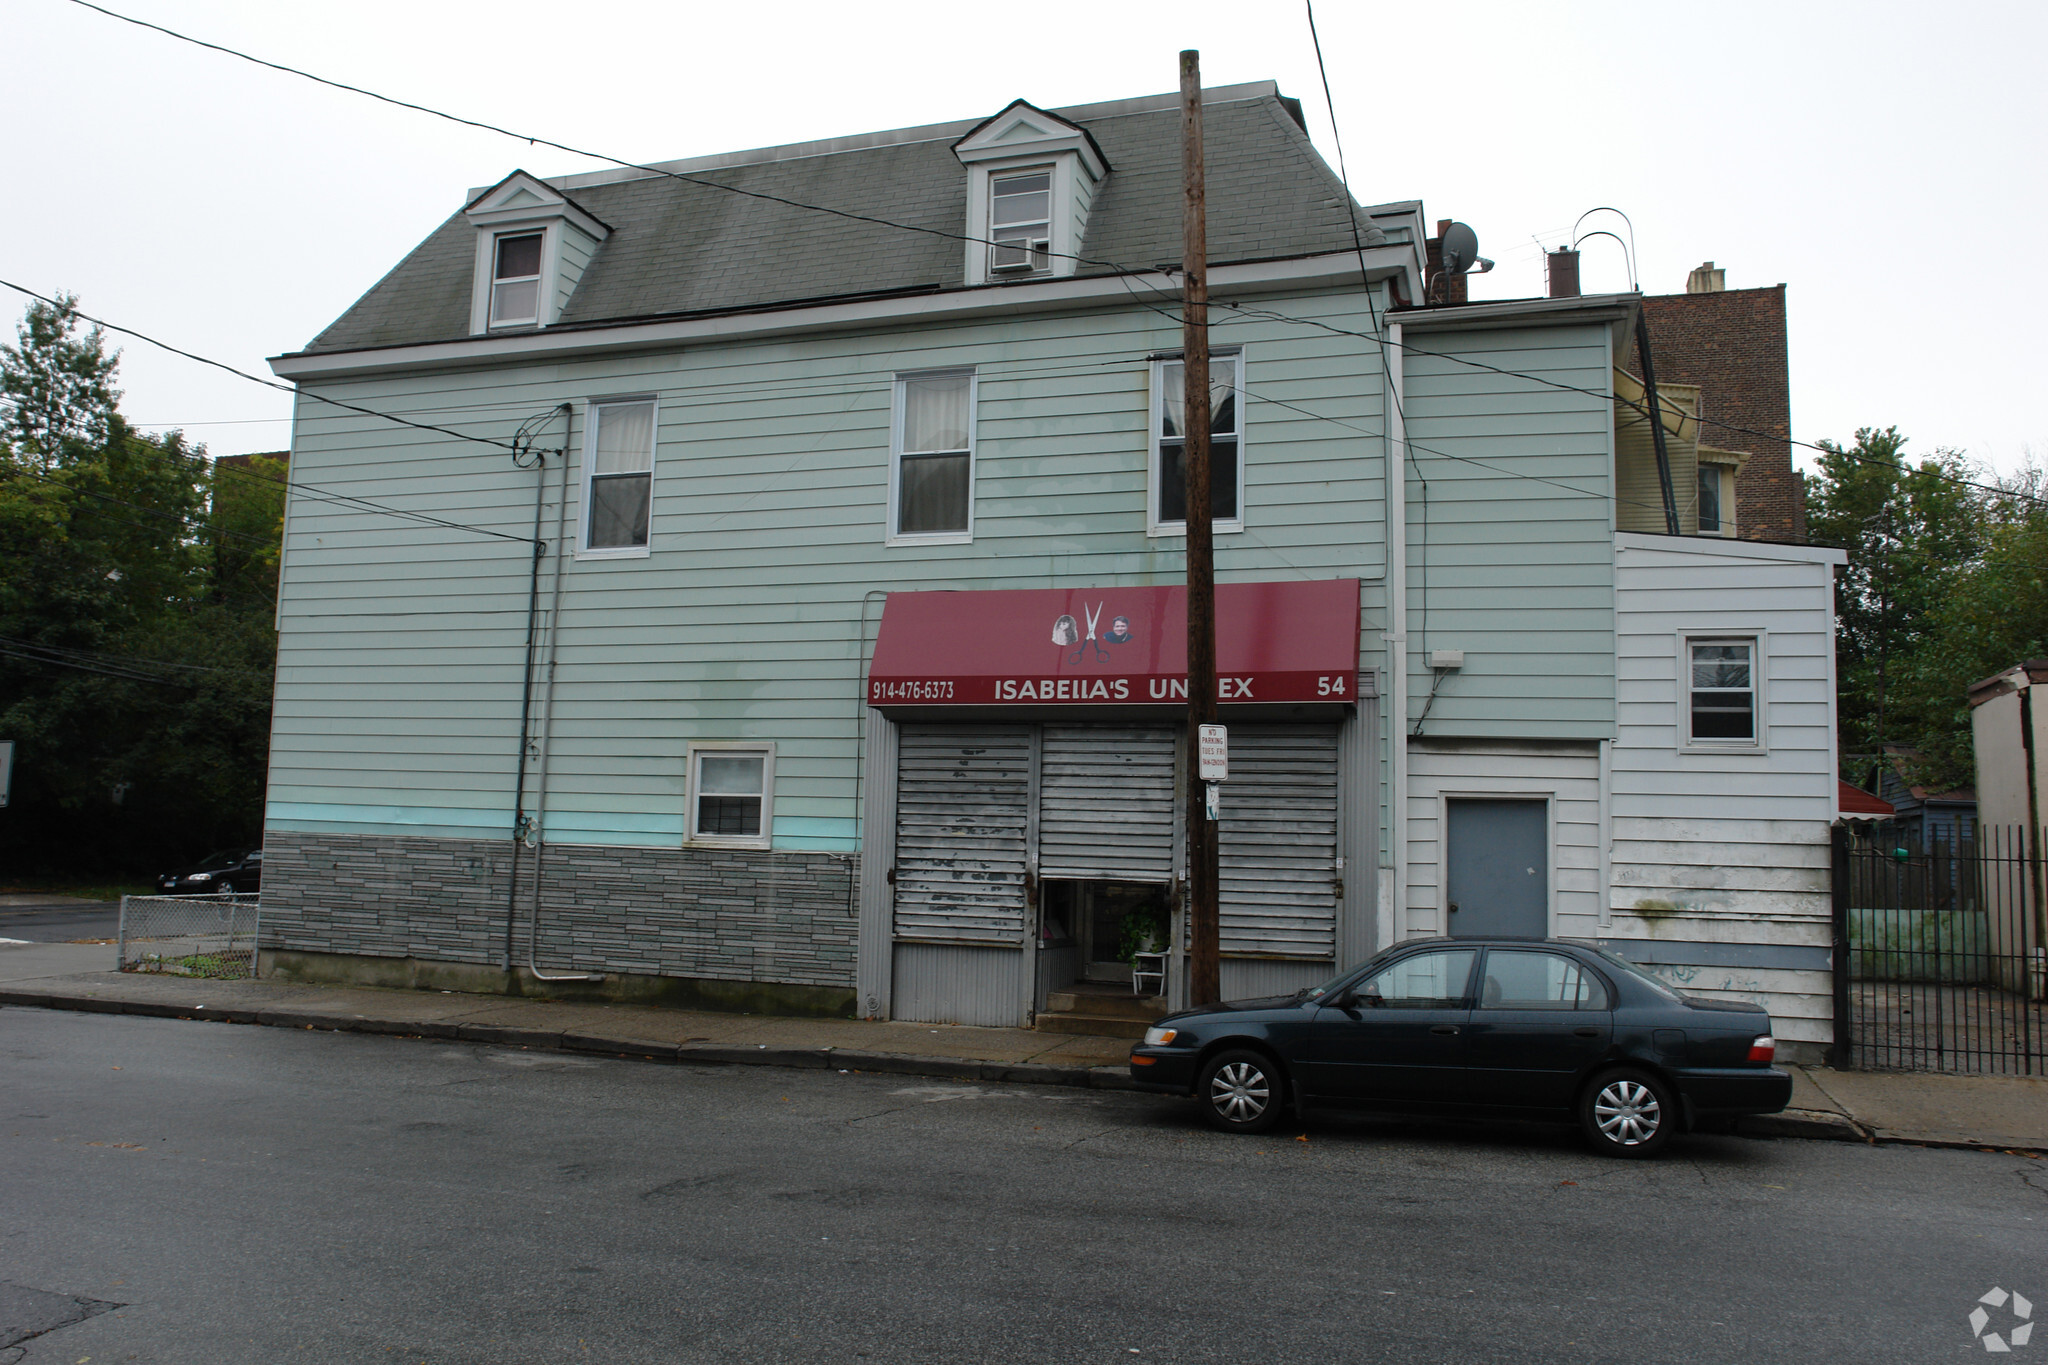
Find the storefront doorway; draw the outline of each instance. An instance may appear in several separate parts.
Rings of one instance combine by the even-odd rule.
[[[1168,887],[1162,883],[1059,879],[1043,883],[1041,937],[1046,974],[1044,989],[1053,992],[1078,982],[1130,986],[1129,950],[1148,941],[1165,944],[1170,920]]]

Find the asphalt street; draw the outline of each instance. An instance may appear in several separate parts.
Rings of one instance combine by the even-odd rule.
[[[83,939],[110,939],[115,936],[119,923],[120,902],[85,902],[70,900],[58,904],[0,906],[0,940],[12,939],[30,942],[65,942]]]
[[[1209,1134],[1178,1101],[1131,1095],[764,1068],[679,1067],[461,1044],[9,1008],[0,1016],[0,1323],[0,1362],[186,1365],[283,1362],[1116,1361],[1907,1362],[1983,1357],[1967,1317],[1994,1285],[2048,1306],[2048,1161],[1968,1151],[1701,1136],[1649,1164],[1599,1159],[1556,1131],[1323,1120],[1257,1140]]]

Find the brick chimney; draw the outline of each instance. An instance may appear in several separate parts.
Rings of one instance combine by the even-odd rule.
[[[1709,260],[1690,272],[1687,280],[1686,293],[1691,294],[1725,292],[1725,269],[1716,267],[1713,261]]]
[[[1580,278],[1580,252],[1571,248],[1560,248],[1546,253],[1546,270],[1549,298],[1562,298],[1578,297],[1581,293]]]

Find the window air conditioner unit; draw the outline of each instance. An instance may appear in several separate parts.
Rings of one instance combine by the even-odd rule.
[[[1029,272],[1041,268],[1033,258],[1049,255],[1049,238],[999,243],[992,254],[990,269],[995,273]]]

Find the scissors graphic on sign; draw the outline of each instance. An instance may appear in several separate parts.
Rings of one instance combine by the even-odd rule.
[[[1096,662],[1110,662],[1110,656],[1097,637],[1096,627],[1104,604],[1100,602],[1091,609],[1084,606],[1087,628],[1085,639],[1078,646],[1068,660],[1071,665],[1081,663],[1090,644],[1094,646]]]

